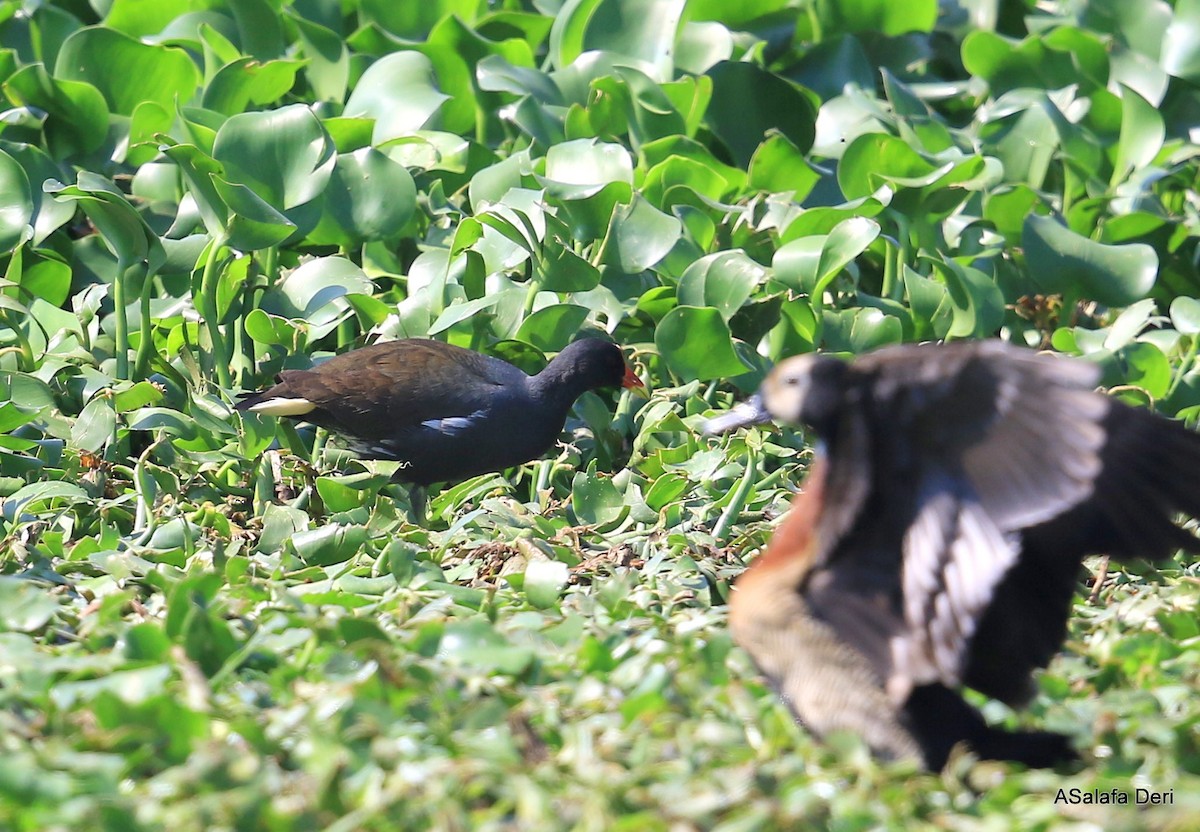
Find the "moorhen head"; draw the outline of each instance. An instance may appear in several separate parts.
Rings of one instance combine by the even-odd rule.
[[[934,770],[944,765],[953,746],[962,741],[980,757],[1013,760],[1032,766],[1052,765],[1075,758],[1065,735],[1042,732],[1008,732],[990,727],[958,691],[963,685],[1014,706],[1032,696],[1031,673],[1048,662],[1062,644],[1084,554],[1105,554],[1119,559],[1167,557],[1177,550],[1200,551],[1200,540],[1174,524],[1176,512],[1200,517],[1200,435],[1182,425],[1093,391],[1100,371],[1092,364],[991,342],[889,347],[849,362],[808,355],[784,361],[769,374],[756,398],[710,425],[721,431],[770,419],[808,422],[822,443],[803,490],[765,550],[737,583],[729,611],[733,634],[786,699],[799,719],[818,734],[840,729],[858,732],[880,757],[913,759]]]
[[[421,486],[464,479],[522,464],[543,455],[555,442],[576,399],[586,391],[606,387],[641,388],[643,384],[625,362],[620,349],[610,342],[587,338],[570,343],[539,373],[531,377],[511,363],[442,342],[424,339],[399,339],[345,352],[309,370],[286,370],[277,375],[275,386],[247,397],[236,405],[237,410],[302,419],[341,434],[360,455],[402,463],[394,478]]]

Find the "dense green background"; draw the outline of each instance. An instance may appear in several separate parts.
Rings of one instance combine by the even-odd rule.
[[[1115,394],[1181,418],[1200,408],[1197,153],[1200,136],[1200,2],[977,0],[420,0],[12,0],[0,3],[0,245],[5,269],[0,294],[0,829],[667,830],[1200,828],[1200,575],[1192,562],[1114,574],[1088,598],[1083,583],[1066,652],[1047,671],[1028,715],[985,704],[990,719],[1069,731],[1091,762],[1074,772],[1019,772],[958,758],[942,776],[874,764],[853,737],[818,746],[795,725],[724,629],[729,585],[768,535],[809,458],[802,434],[754,431],[717,442],[695,436],[699,416],[751,390],[775,359],[814,348],[853,353],[897,341],[996,336],[1096,360]],[[229,402],[276,371],[374,338],[430,335],[503,356],[531,370],[585,328],[604,330],[627,348],[654,393],[648,402],[609,394],[584,396],[557,457],[450,488],[434,499],[429,530],[404,522],[405,491],[387,484],[389,465],[353,462],[312,432],[280,434],[271,420],[238,419]],[[1135,789],[1173,790],[1175,806],[1144,815],[1053,802],[1058,789]]]

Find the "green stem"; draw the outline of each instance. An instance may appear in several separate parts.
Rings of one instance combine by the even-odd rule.
[[[113,285],[113,298],[115,318],[115,343],[116,375],[118,379],[126,380],[130,379],[128,351],[129,347],[128,336],[128,323],[126,311],[126,273],[129,267],[124,261],[118,259],[117,270]]]
[[[537,251],[532,260],[532,274],[527,286],[523,310],[523,318],[527,317],[532,314],[536,302],[536,298],[544,282],[544,251]]]
[[[1163,398],[1168,400],[1173,396],[1184,377],[1194,364],[1198,353],[1200,353],[1200,334],[1192,335],[1191,344],[1179,366],[1177,367],[1168,390]]]
[[[221,332],[216,300],[219,271],[218,267],[220,250],[225,243],[222,236],[213,239],[210,243],[202,275],[200,295],[197,299],[202,317],[211,342],[213,368],[220,386],[226,390],[232,387],[227,346],[224,336]]]
[[[721,515],[713,530],[713,536],[720,545],[724,545],[728,538],[733,524],[740,515],[745,506],[754,487],[758,471],[758,452],[756,448],[750,446],[745,471],[729,503]]]
[[[150,307],[151,294],[154,284],[147,268],[147,273],[143,275],[142,286],[139,298],[140,321],[139,326],[140,339],[135,360],[135,376],[139,379],[144,379],[149,375],[151,358],[154,351],[151,322]]]
[[[273,246],[262,251],[263,259],[263,272],[266,277],[268,287],[273,286],[278,277],[279,250],[277,246]]]
[[[19,364],[22,372],[32,373],[37,367],[30,340],[18,324],[14,323],[10,314],[7,310],[0,310],[0,319],[8,329],[12,331],[17,341],[17,346],[0,349],[0,355],[16,352],[20,356]]]

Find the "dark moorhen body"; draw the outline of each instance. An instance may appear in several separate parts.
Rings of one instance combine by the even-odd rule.
[[[236,405],[238,410],[306,420],[344,436],[358,453],[366,457],[401,461],[402,466],[394,478],[419,485],[456,481],[518,465],[543,455],[554,444],[576,399],[588,390],[609,386],[642,387],[615,344],[587,337],[569,344],[539,373],[532,377],[508,362],[442,342],[423,339],[394,340],[346,352],[308,370],[285,370],[277,376],[277,385],[247,397]]]
[[[1200,516],[1200,435],[1180,424],[1093,391],[1100,371],[1092,364],[992,342],[891,347],[849,363],[810,354],[777,365],[753,399],[710,421],[710,433],[771,419],[810,425],[824,443],[791,510],[760,557],[737,582],[730,609],[731,630],[803,723],[818,735],[839,729],[857,732],[882,757],[915,759],[932,770],[942,768],[954,744],[965,742],[978,756],[1046,767],[1075,757],[1066,736],[1043,731],[1008,732],[990,727],[957,690],[964,685],[1016,707],[1031,698],[1031,671],[1048,663],[1063,641],[1083,555],[1106,553],[1117,559],[1170,557],[1176,550],[1200,551],[1200,539],[1172,523],[1175,513]]]

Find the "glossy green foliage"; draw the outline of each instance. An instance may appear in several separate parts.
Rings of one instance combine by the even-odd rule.
[[[1055,2],[843,0],[498,0],[53,0],[0,3],[0,569],[0,829],[426,830],[1123,829],[1200,827],[1200,719],[1196,564],[1120,572],[1075,610],[1067,651],[1041,677],[1028,722],[1070,732],[1090,763],[1075,773],[1025,773],[957,758],[942,778],[873,763],[853,737],[820,745],[798,728],[728,635],[724,613],[732,582],[769,536],[811,457],[802,432],[754,430],[718,441],[696,435],[699,419],[754,389],[775,360],[815,349],[852,355],[895,342],[997,337],[1098,362],[1114,395],[1183,419],[1200,415],[1199,4],[1194,0]],[[530,372],[583,332],[615,339],[651,390],[648,400],[606,390],[581,397],[549,458],[433,492],[427,526],[413,526],[391,463],[352,459],[335,438],[231,410],[236,396],[278,373],[379,338],[433,337],[502,357]],[[1059,789],[1137,789],[1175,790],[1174,806],[1141,814],[1054,802]],[[1024,721],[990,702],[990,720]]]

